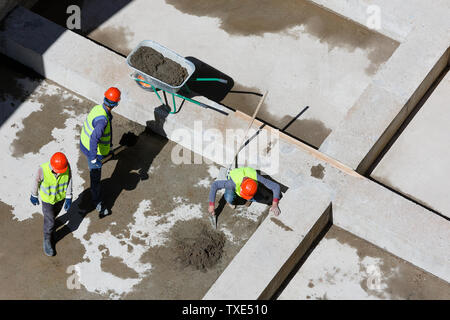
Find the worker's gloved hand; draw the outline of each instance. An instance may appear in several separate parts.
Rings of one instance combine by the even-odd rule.
[[[102,167],[102,163],[98,158],[94,158],[96,159],[89,161],[89,169],[100,169]]]
[[[37,197],[35,197],[32,195],[31,194],[30,200],[33,205],[39,205],[39,201]]]
[[[71,205],[72,201],[72,199],[68,198],[66,198],[64,206],[64,210],[67,211],[68,211]]]
[[[209,205],[208,211],[211,215],[215,215],[215,206],[213,205]]]
[[[277,215],[278,217],[281,212],[278,206],[279,205],[275,203],[273,204],[272,205],[272,206],[269,211],[271,212],[269,213],[273,213],[276,217]]]

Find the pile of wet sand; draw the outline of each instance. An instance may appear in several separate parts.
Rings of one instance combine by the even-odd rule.
[[[176,253],[177,259],[183,267],[191,266],[199,270],[205,271],[218,263],[222,256],[225,242],[225,237],[223,233],[212,229],[206,222],[199,219],[195,219],[187,222],[177,222],[174,226],[172,230],[174,245],[174,249]]]
[[[178,86],[182,84],[188,75],[187,69],[172,60],[165,57],[160,53],[149,47],[140,47],[130,58],[130,62],[133,67],[159,80],[172,86]]]

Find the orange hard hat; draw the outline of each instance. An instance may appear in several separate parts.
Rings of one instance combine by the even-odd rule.
[[[240,196],[245,199],[248,200],[252,199],[255,194],[257,190],[257,182],[251,178],[245,177],[242,182],[241,185]]]
[[[114,102],[118,103],[120,100],[121,94],[120,90],[115,87],[110,87],[105,93],[105,98],[106,98],[111,101]]]
[[[51,158],[50,163],[53,171],[57,173],[65,173],[68,167],[68,162],[66,157],[63,153],[59,152],[56,152]]]

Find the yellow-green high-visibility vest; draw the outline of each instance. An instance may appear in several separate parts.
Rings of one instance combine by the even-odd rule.
[[[95,118],[99,116],[105,116],[107,120],[107,125],[103,133],[103,134],[98,143],[97,150],[97,154],[104,156],[108,155],[110,150],[111,136],[111,126],[109,118],[107,113],[102,105],[96,105],[90,112],[84,122],[83,127],[81,131],[81,142],[86,149],[90,151],[90,138],[94,129],[92,123]]]
[[[234,169],[229,172],[229,176],[233,181],[236,185],[236,189],[235,190],[236,194],[240,196],[241,186],[242,180],[246,177],[250,178],[256,181],[257,181],[257,174],[256,170],[250,167],[241,167],[243,168],[238,168]]]
[[[62,200],[66,197],[66,191],[68,186],[70,174],[69,168],[63,173],[59,174],[57,178],[56,178],[51,169],[50,162],[46,162],[40,166],[43,170],[43,180],[40,185],[39,191],[40,195],[42,201],[50,204],[54,204]]]

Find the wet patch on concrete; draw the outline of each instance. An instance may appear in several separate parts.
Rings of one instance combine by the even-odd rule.
[[[322,121],[315,119],[297,119],[286,128],[285,132],[306,142],[318,148],[333,130],[327,128]],[[252,116],[261,98],[258,94],[262,95],[261,90],[255,87],[250,87],[237,83],[236,83],[232,90],[237,92],[231,92],[220,102],[229,107],[240,111],[250,116]],[[296,115],[286,115],[283,117],[278,116],[281,111],[273,109],[272,111],[267,103],[263,103],[256,117],[266,122],[277,128],[281,129],[291,122]]]
[[[367,279],[362,280],[360,285],[368,294],[376,296],[383,299],[388,295],[392,299],[409,299],[413,300],[430,299],[443,299],[448,300],[450,297],[450,284],[443,280],[417,267],[406,261],[401,259],[338,227],[333,226],[324,238],[329,239],[335,239],[340,243],[355,248],[361,262],[366,256],[381,260],[379,266],[381,273],[381,279],[377,280],[382,282],[387,287],[380,291],[369,288]],[[368,268],[360,264],[361,271]]]
[[[174,6],[179,11],[192,15],[219,18],[221,22],[220,27],[231,35],[261,35],[269,33],[285,32],[297,38],[307,35],[313,36],[321,42],[325,42],[329,47],[330,51],[337,47],[344,48],[349,51],[353,51],[359,48],[370,52],[368,57],[371,61],[371,65],[366,72],[373,74],[381,63],[385,62],[397,48],[399,43],[367,29],[353,22],[320,7],[305,0],[287,0],[281,1],[273,0],[251,1],[227,0],[214,1],[204,0],[166,0],[167,4]],[[303,31],[292,33],[289,29],[300,25]]]
[[[32,102],[37,102],[43,105],[41,110],[33,112],[27,118],[23,120],[23,129],[16,133],[16,138],[12,144],[14,157],[21,157],[28,152],[37,153],[45,145],[54,140],[51,132],[55,129],[61,129],[65,128],[65,121],[74,115],[87,114],[93,106],[91,102],[85,99],[77,98],[75,94],[68,94],[60,88],[56,88],[56,92],[51,94],[44,92],[42,88],[40,90],[34,91],[28,99]],[[51,84],[53,82],[46,81]],[[38,137],[38,141],[35,139]]]
[[[3,215],[7,216],[7,215],[12,213],[13,208],[12,206],[7,204],[0,201],[0,214]]]
[[[2,286],[0,293],[0,299],[98,299],[102,297],[88,292],[82,287],[69,289],[68,284],[76,282],[71,280],[76,274],[71,267],[83,258],[84,248],[76,239],[70,237],[56,246],[57,255],[53,257],[48,257],[44,255],[42,247],[43,235],[43,218],[41,214],[36,214],[30,219],[20,222],[14,219],[11,213],[12,207],[0,202],[0,234],[2,234],[2,245],[0,249],[0,262],[1,266],[0,279]]]
[[[123,26],[107,26],[105,27],[101,27],[95,30],[88,34],[88,38],[89,38],[109,48],[114,48],[114,50],[123,55],[126,56],[134,49],[129,44],[135,33],[128,28]]]
[[[130,268],[125,264],[121,258],[109,256],[109,252],[106,252],[101,262],[101,268],[104,272],[108,272],[125,279],[128,278],[138,278],[138,273],[134,270]]]
[[[318,166],[312,166],[311,169],[311,176],[321,180],[325,177],[324,176],[325,167],[324,167],[320,164],[316,165]]]
[[[272,217],[270,220],[273,222],[278,226],[286,231],[293,231],[293,229],[292,229],[283,223],[283,222],[276,218]]]
[[[299,119],[292,123],[286,131],[288,133],[295,137],[297,137],[310,144],[318,148],[320,147],[323,142],[333,130],[327,128],[323,122],[319,120],[315,119]],[[280,122],[285,123],[285,120],[292,117],[286,117]]]

